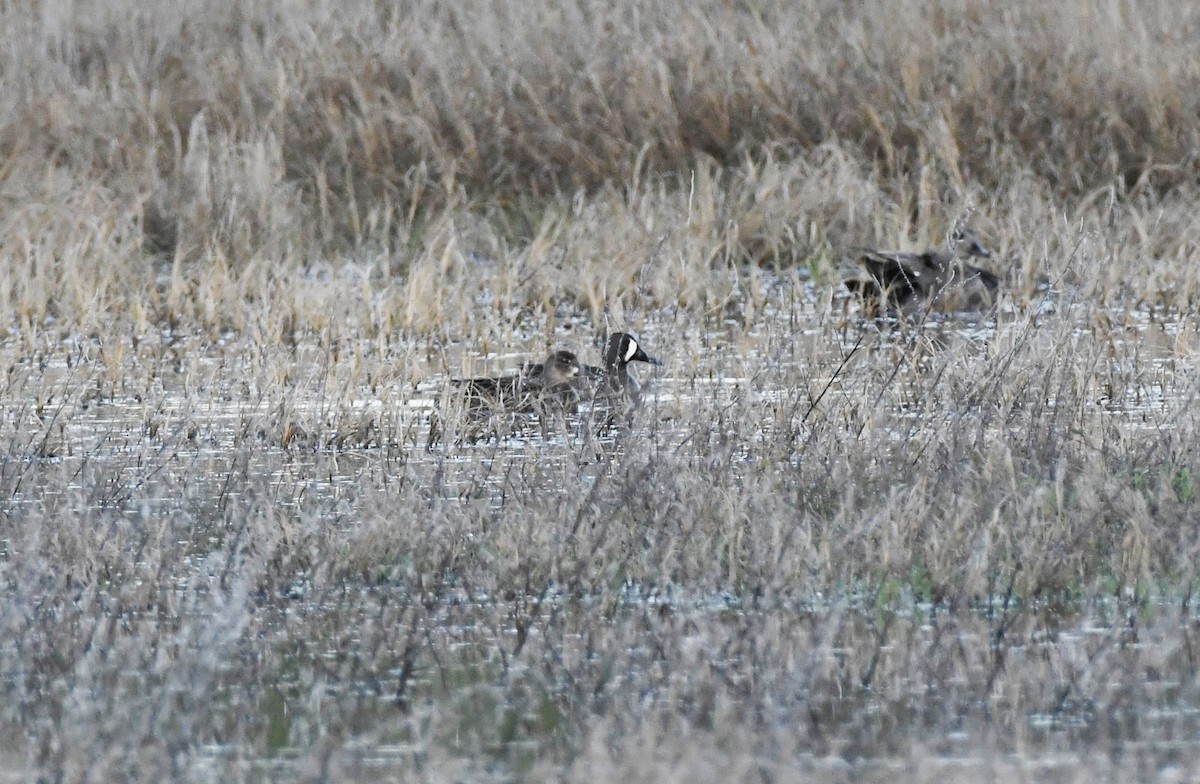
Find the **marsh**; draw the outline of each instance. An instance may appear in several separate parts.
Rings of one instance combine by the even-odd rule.
[[[276,4],[253,0],[188,16],[172,5],[90,0],[65,13],[7,7],[0,213],[0,499],[0,776],[15,780],[344,781],[762,781],[1194,780],[1200,770],[1196,587],[1198,192],[1198,94],[1189,76],[1197,9],[1150,0],[1120,6],[960,3],[556,3]],[[636,363],[639,401],[621,427],[599,431],[569,407],[529,427],[463,440],[435,432],[465,407],[452,379],[518,377],[524,365],[570,351],[582,376],[621,332],[663,364]],[[975,227],[1005,285],[1001,303],[980,313],[873,314],[843,286],[839,265],[849,248],[941,248],[956,225]]]

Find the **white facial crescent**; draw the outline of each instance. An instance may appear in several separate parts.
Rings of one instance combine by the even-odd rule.
[[[635,340],[629,339],[624,361],[627,362],[631,361],[633,357],[637,352],[638,346]]]

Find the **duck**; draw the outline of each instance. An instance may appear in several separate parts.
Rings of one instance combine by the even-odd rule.
[[[603,359],[603,367],[584,366],[579,381],[591,394],[593,400],[612,400],[622,398],[635,405],[641,403],[641,390],[637,380],[629,371],[628,367],[631,362],[644,362],[658,367],[663,364],[660,360],[646,353],[634,335],[622,331],[610,335],[606,341]]]
[[[875,313],[894,308],[907,315],[932,310],[947,312],[985,311],[995,307],[1000,290],[1000,279],[996,274],[966,262],[966,258],[990,258],[991,254],[970,227],[960,227],[951,233],[949,247],[942,249],[929,249],[923,252],[882,251],[869,249],[857,249],[859,262],[868,277],[847,278],[844,283],[849,290],[861,296],[871,312]]]
[[[517,412],[537,411],[549,406],[572,407],[580,395],[574,385],[583,370],[575,353],[565,350],[555,350],[542,363],[523,365],[515,375],[451,380],[454,385],[463,389],[467,409],[490,409]]]

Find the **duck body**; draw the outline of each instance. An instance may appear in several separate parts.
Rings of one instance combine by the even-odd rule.
[[[583,370],[574,352],[559,350],[551,353],[542,363],[524,365],[516,375],[452,380],[453,384],[463,389],[465,405],[469,409],[489,409],[514,412],[540,411],[550,405],[565,408],[573,407],[580,397],[574,384]]]
[[[867,277],[850,278],[845,281],[847,288],[861,296],[869,309],[877,313],[895,309],[907,315],[928,310],[944,311],[981,311],[991,309],[996,304],[1000,290],[1000,279],[994,273],[966,262],[963,257],[991,257],[970,229],[963,229],[953,233],[951,248],[918,252],[881,251],[860,248],[858,260]]]
[[[602,366],[582,365],[574,353],[563,350],[552,352],[543,362],[525,364],[514,374],[505,376],[453,379],[452,383],[462,390],[465,436],[469,440],[495,436],[502,437],[521,431],[529,424],[528,415],[535,414],[545,433],[555,415],[577,413],[580,402],[586,405],[584,422],[594,425],[600,422],[602,431],[613,425],[628,426],[642,399],[640,384],[628,369],[632,361],[661,366],[660,360],[647,354],[634,336],[628,333],[614,333],[606,340]]]

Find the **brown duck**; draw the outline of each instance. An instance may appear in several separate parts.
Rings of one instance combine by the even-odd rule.
[[[859,261],[867,276],[844,280],[847,288],[862,297],[869,311],[879,313],[895,309],[906,314],[919,313],[926,310],[947,311],[984,311],[996,306],[1001,281],[994,273],[965,262],[965,258],[988,258],[992,255],[981,243],[974,231],[965,227],[953,231],[948,248],[940,250],[930,249],[923,252],[905,252],[859,249]]]
[[[575,354],[565,350],[553,351],[542,363],[524,365],[516,375],[465,379],[453,379],[452,383],[464,390],[464,402],[468,409],[488,408],[507,411],[533,411],[550,404],[571,406],[578,401],[579,394],[573,383],[581,374],[581,366]]]

